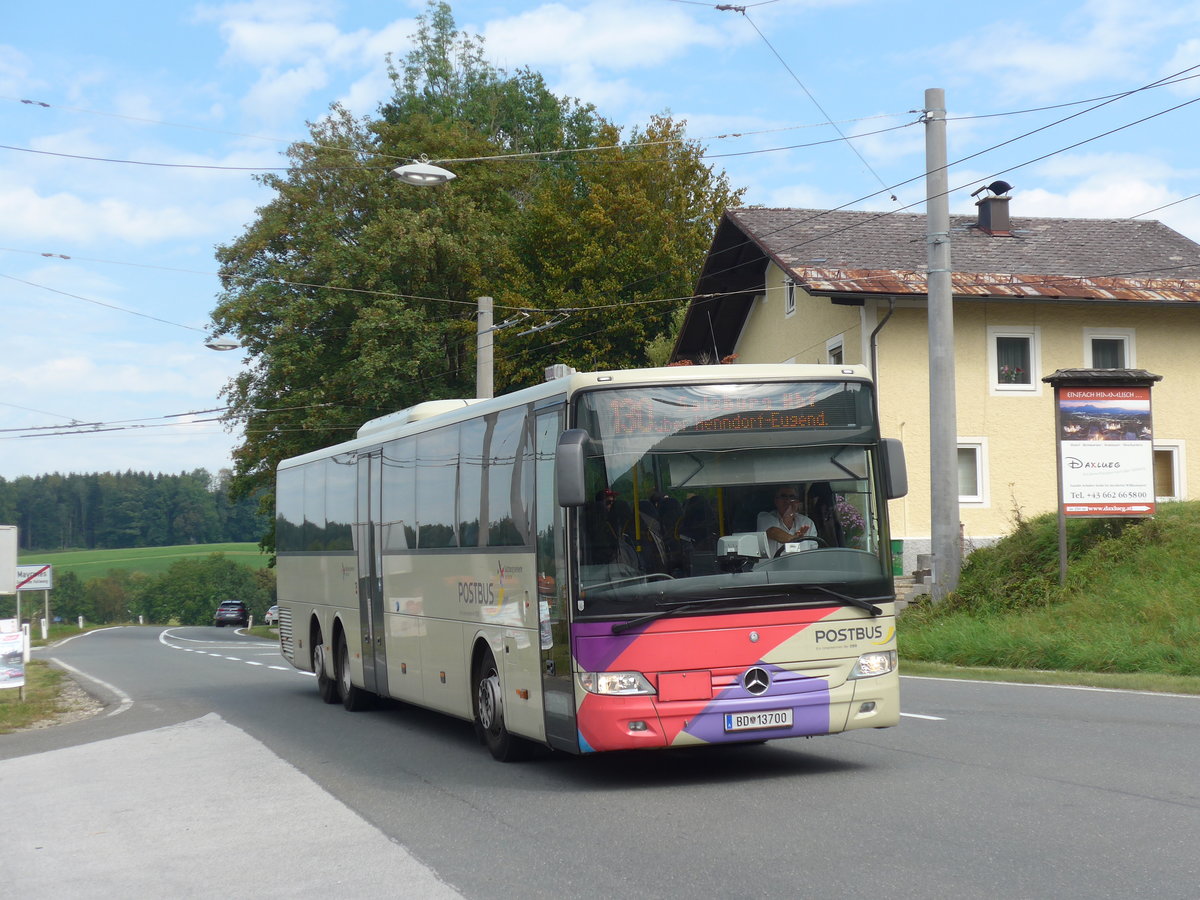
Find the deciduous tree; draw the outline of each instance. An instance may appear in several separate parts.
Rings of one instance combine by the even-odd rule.
[[[683,124],[662,115],[627,138],[586,103],[554,96],[535,71],[504,72],[487,63],[482,40],[457,31],[448,4],[430,2],[410,53],[389,67],[395,93],[374,118],[356,119],[336,104],[324,119],[311,125],[311,139],[291,146],[287,174],[260,177],[273,194],[243,235],[218,250],[224,291],[212,316],[216,332],[235,334],[250,356],[247,368],[226,387],[231,419],[245,423],[244,439],[235,452],[234,491],[269,490],[278,460],[348,438],[368,418],[429,399],[473,396],[476,297],[492,295],[500,318],[529,309],[531,325],[568,317],[554,330],[524,337],[497,331],[496,389],[500,392],[540,380],[543,367],[552,362],[616,368],[646,363],[646,343],[666,334],[675,305],[662,301],[689,295],[718,216],[740,196],[702,160],[701,147],[685,138]],[[436,188],[417,188],[386,177],[387,170],[427,152],[451,163],[459,179]]]

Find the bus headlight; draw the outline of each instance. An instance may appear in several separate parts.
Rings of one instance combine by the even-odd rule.
[[[583,672],[578,675],[580,686],[589,693],[608,695],[651,695],[655,693],[654,689],[643,675],[637,672],[603,672],[599,673]]]
[[[873,677],[890,673],[896,668],[896,650],[871,652],[861,655],[852,669],[849,677],[853,679]]]

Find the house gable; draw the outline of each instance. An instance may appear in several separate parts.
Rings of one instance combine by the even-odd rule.
[[[1200,483],[1200,454],[1186,448],[1200,439],[1194,408],[1194,348],[1200,340],[1200,246],[1157,221],[1009,218],[1006,229],[982,230],[971,216],[954,216],[951,223],[960,521],[967,546],[984,544],[1007,532],[1015,519],[1053,510],[1057,501],[1053,390],[1041,380],[1056,369],[1141,367],[1164,377],[1153,393],[1156,495],[1165,499],[1187,499],[1187,484]],[[846,362],[864,362],[876,373],[882,433],[905,441],[911,489],[906,498],[891,502],[892,536],[902,542],[906,566],[912,569],[916,554],[930,550],[929,468],[930,429],[925,217],[846,211],[747,209],[728,211],[722,219],[674,350],[674,358],[706,361],[738,353],[737,362],[827,361],[827,347],[840,342]],[[789,317],[784,300],[787,282],[794,283],[795,310]]]

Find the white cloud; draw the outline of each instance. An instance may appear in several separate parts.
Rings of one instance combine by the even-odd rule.
[[[301,66],[283,71],[268,70],[261,73],[259,79],[250,89],[242,100],[243,110],[259,119],[267,121],[290,121],[294,116],[294,111],[302,107],[310,94],[327,86],[329,80],[328,71],[319,59],[311,59]]]
[[[137,244],[145,244],[174,238],[195,236],[206,230],[192,209],[172,205],[157,209],[139,208],[125,201],[109,198],[91,202],[67,192],[43,195],[26,186],[0,191],[0,231],[11,238],[59,238],[87,242],[101,237],[122,239]]]
[[[509,18],[492,20],[478,30],[484,37],[487,57],[501,67],[510,70],[526,66],[542,72],[556,93],[585,100],[602,108],[641,106],[661,106],[668,84],[656,99],[652,93],[619,73],[658,67],[698,47],[723,48],[746,39],[746,35],[702,25],[681,8],[620,0],[609,3],[592,2],[575,8],[553,2]]]
[[[0,89],[7,93],[22,93],[29,84],[30,74],[32,67],[31,62],[25,54],[13,46],[0,44]]]
[[[1137,80],[1147,76],[1145,64],[1147,48],[1163,35],[1196,21],[1197,13],[1187,5],[1165,0],[1092,0],[1069,12],[1057,23],[1039,22],[1036,28],[1027,23],[998,20],[976,34],[953,42],[930,53],[951,71],[990,77],[999,93],[1023,97],[1060,97],[1062,88],[1094,81]],[[1057,24],[1061,36],[1055,37],[1052,25]],[[1046,7],[1048,13],[1060,7]]]
[[[697,46],[726,46],[731,38],[726,32],[699,24],[682,10],[664,6],[658,8],[640,2],[589,3],[581,8],[569,8],[560,4],[548,4],[514,17],[488,23],[483,32],[489,55],[506,66],[541,65],[584,67],[614,71],[638,68],[652,68]]]
[[[1164,76],[1190,69],[1187,73],[1188,80],[1173,85],[1170,89],[1173,93],[1186,97],[1193,97],[1200,89],[1200,73],[1194,68],[1200,60],[1200,38],[1192,38],[1181,43],[1176,49],[1172,57],[1162,65],[1161,71]]]

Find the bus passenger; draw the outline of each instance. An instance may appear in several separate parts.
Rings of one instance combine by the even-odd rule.
[[[585,509],[585,547],[589,564],[633,563],[636,567],[630,536],[632,525],[632,510],[629,504],[619,498],[616,492],[610,489],[604,489],[596,492],[594,502]]]

